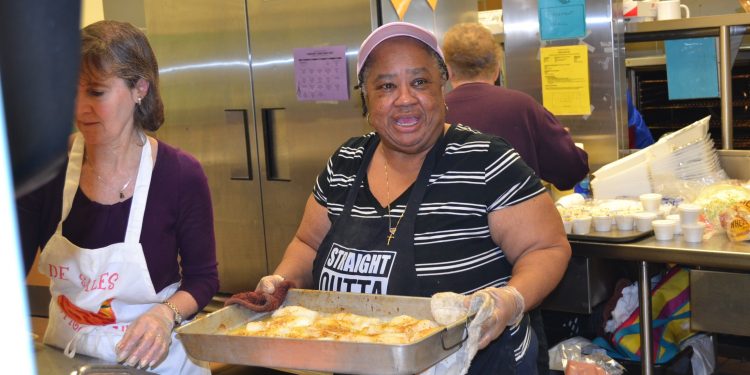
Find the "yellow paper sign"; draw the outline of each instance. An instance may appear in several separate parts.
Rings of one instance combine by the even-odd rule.
[[[391,2],[394,7],[396,11],[400,21],[403,21],[404,16],[407,11],[410,4],[411,0],[391,0]]]
[[[438,0],[427,0],[427,2],[430,6],[432,8],[433,12],[437,9],[436,8]]]
[[[590,82],[588,66],[588,50],[586,45],[576,45],[574,46],[549,47],[541,48],[541,63],[542,85],[543,105],[555,115],[591,115],[590,98]]]

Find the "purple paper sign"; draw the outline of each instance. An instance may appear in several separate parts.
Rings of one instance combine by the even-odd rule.
[[[301,101],[342,100],[349,100],[349,93],[346,54],[346,45],[309,48],[298,48],[293,50],[297,99]]]

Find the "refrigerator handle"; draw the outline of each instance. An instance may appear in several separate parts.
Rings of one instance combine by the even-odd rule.
[[[284,107],[266,107],[261,109],[263,136],[263,147],[266,164],[266,179],[270,181],[291,181],[290,170],[289,150],[286,146],[286,140],[284,135],[286,130],[283,115]],[[277,117],[281,116],[281,122],[277,124]]]
[[[245,146],[244,165],[240,164],[231,168],[230,176],[230,180],[251,181],[253,180],[253,174],[251,152],[251,147],[249,141],[250,138],[247,109],[224,109],[225,117],[228,123],[234,122],[236,121],[231,120],[236,118],[236,116],[241,116],[241,121],[243,128],[243,138]]]

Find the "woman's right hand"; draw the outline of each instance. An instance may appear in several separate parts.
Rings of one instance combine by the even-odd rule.
[[[262,277],[261,279],[256,287],[255,291],[263,293],[272,294],[275,292],[276,288],[280,283],[284,281],[284,277],[277,275],[270,275]]]
[[[153,367],[164,359],[168,353],[171,342],[171,332],[174,327],[173,311],[163,304],[157,304],[134,321],[128,328],[124,336],[116,346],[117,361],[127,365],[140,368]]]

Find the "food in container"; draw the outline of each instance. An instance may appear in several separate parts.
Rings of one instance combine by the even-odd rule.
[[[743,201],[734,204],[721,214],[720,217],[721,226],[725,229],[730,240],[736,242],[750,240],[750,201]]]
[[[354,342],[372,342],[390,344],[407,344],[416,341],[442,329],[437,323],[429,319],[419,319],[406,315],[401,315],[388,319],[384,319],[345,312],[328,313],[315,311],[301,306],[292,305],[280,308],[273,312],[269,318],[249,322],[245,327],[241,327],[229,332],[234,335],[302,339],[354,341]]]
[[[413,374],[422,372],[459,349],[465,340],[471,317],[463,317],[414,342],[406,344],[395,344],[360,342],[336,340],[320,340],[232,335],[230,333],[252,322],[267,318],[270,313],[255,313],[236,304],[219,310],[176,329],[187,351],[193,358],[206,361],[264,367],[344,373],[373,374]],[[367,317],[388,318],[405,315],[420,319],[432,319],[430,298],[361,294],[294,289],[290,289],[283,306],[301,306],[308,309],[328,313],[349,312]]]
[[[720,217],[721,213],[727,210],[732,204],[750,199],[750,190],[738,185],[726,183],[717,184],[704,188],[698,196],[692,203],[699,205],[703,207],[702,217],[699,219],[710,225],[713,230],[723,229],[720,224]]]

